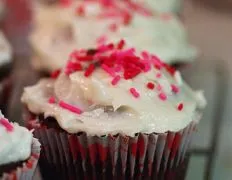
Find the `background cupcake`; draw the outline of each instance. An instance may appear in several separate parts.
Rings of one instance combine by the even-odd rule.
[[[201,92],[195,92],[186,85],[177,71],[161,61],[157,57],[145,51],[137,54],[134,49],[123,49],[125,42],[121,41],[117,44],[104,45],[94,49],[82,50],[73,52],[65,68],[51,78],[40,80],[36,85],[25,88],[22,99],[29,111],[29,116],[24,118],[30,126],[35,129],[35,136],[39,138],[42,144],[42,149],[41,168],[45,175],[57,176],[65,179],[80,178],[88,178],[119,177],[123,176],[130,177],[146,176],[153,177],[180,166],[193,133],[201,115],[201,110],[205,105],[205,101]]]
[[[11,89],[11,80],[10,76],[12,65],[12,50],[10,45],[2,32],[0,30],[0,109],[4,111],[5,111],[6,106],[10,95]]]
[[[0,150],[0,179],[3,180],[13,179],[17,180],[24,179],[28,179],[28,180],[32,179],[38,160],[40,153],[40,144],[37,139],[34,139],[31,132],[25,128],[20,126],[16,123],[12,123],[7,120],[1,113],[0,115],[0,145],[1,143]]]
[[[56,11],[48,10],[45,13],[45,10],[35,14],[35,27],[31,35],[30,40],[35,56],[33,60],[34,67],[42,71],[50,72],[65,65],[67,61],[67,53],[70,49],[81,48],[90,48],[96,45],[112,42],[117,42],[122,38],[126,40],[130,46],[134,46],[139,50],[149,50],[150,52],[154,52],[164,61],[170,64],[182,63],[185,64],[195,59],[197,53],[195,48],[190,45],[189,43],[187,34],[183,25],[173,13],[159,13],[148,7],[150,5],[145,2],[141,3],[137,3],[129,1],[111,1],[107,4],[102,1],[78,1],[69,6],[65,11],[66,12],[56,9]],[[46,16],[49,20],[44,20]],[[49,13],[54,15],[49,16]]]

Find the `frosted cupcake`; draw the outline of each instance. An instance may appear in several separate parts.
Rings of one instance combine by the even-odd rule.
[[[0,112],[0,167],[0,180],[4,180],[13,179],[17,180],[24,179],[28,179],[28,180],[32,179],[33,174],[37,164],[40,152],[40,144],[37,139],[33,138],[32,132],[31,132],[25,128],[20,126],[16,123],[12,123],[7,120]]]
[[[182,162],[192,135],[200,118],[202,110],[206,103],[201,92],[195,92],[184,83],[179,72],[162,62],[158,57],[147,52],[136,52],[134,48],[124,48],[125,43],[122,39],[118,44],[110,44],[101,46],[95,49],[81,50],[75,50],[70,56],[65,68],[55,73],[52,78],[42,79],[34,86],[26,87],[22,96],[22,101],[27,108],[29,113],[24,119],[30,127],[35,129],[34,134],[41,141],[45,157],[41,161],[41,169],[52,176],[57,176],[65,178],[88,178],[119,177],[124,176],[129,177],[146,176],[153,177],[160,173],[179,166]]]
[[[11,80],[10,76],[12,65],[12,50],[10,45],[2,32],[0,30],[0,109],[4,111],[6,108],[7,103],[10,95],[11,89]]]
[[[188,63],[195,59],[196,55],[196,49],[189,44],[188,37],[183,25],[175,15],[169,13],[161,14],[155,12],[151,9],[147,8],[142,4],[133,3],[129,1],[112,1],[106,4],[101,1],[79,1],[71,6],[70,10],[67,16],[59,15],[60,18],[53,19],[56,25],[54,27],[54,23],[42,21],[43,23],[36,27],[32,33],[30,40],[32,46],[35,53],[35,58],[33,58],[33,63],[35,68],[41,71],[50,72],[65,65],[67,61],[67,53],[70,49],[81,48],[89,48],[101,44],[106,44],[109,42],[117,42],[122,38],[126,40],[130,46],[136,47],[140,51],[147,50],[153,53],[156,53],[159,58],[169,64],[184,63]]]

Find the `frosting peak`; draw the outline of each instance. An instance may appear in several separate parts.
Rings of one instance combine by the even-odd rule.
[[[32,133],[25,128],[20,126],[16,123],[12,123],[7,120],[0,112],[0,165],[8,164],[9,163],[23,161],[27,159],[30,155],[31,151],[32,137]]]

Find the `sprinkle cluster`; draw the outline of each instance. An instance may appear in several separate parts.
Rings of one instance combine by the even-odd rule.
[[[168,94],[165,93],[165,87],[162,86],[162,83],[159,83],[159,79],[163,79],[162,75],[161,70],[165,69],[172,76],[174,76],[176,72],[174,68],[171,67],[163,62],[156,56],[149,53],[145,51],[136,56],[135,48],[125,48],[125,42],[126,41],[122,40],[115,44],[110,44],[98,46],[96,49],[80,50],[76,50],[71,53],[67,64],[64,70],[64,72],[67,76],[72,73],[79,71],[83,72],[84,76],[87,78],[91,76],[97,68],[101,68],[108,76],[112,78],[110,82],[112,86],[117,86],[121,79],[130,80],[136,77],[141,74],[146,73],[152,69],[156,69],[158,71],[153,75],[158,81],[148,81],[144,86],[150,91],[154,90],[158,91],[157,96],[161,101],[166,101],[168,98]],[[63,108],[67,109],[80,115],[82,111],[77,107],[75,107],[64,102],[58,102],[59,106]],[[132,95],[135,99],[140,97],[140,92],[134,87],[128,88],[128,93]],[[181,91],[178,86],[174,84],[170,84],[170,88],[173,94],[177,94]],[[177,111],[182,111],[183,107],[183,102],[177,105]],[[51,77],[56,78],[60,71],[58,70],[53,73]],[[55,98],[50,98],[48,103],[55,103]]]

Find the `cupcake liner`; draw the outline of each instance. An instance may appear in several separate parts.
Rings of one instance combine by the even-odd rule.
[[[113,135],[97,136],[89,136],[85,133],[71,134],[65,132],[61,130],[37,126],[34,132],[35,137],[39,138],[42,145],[42,149],[40,162],[40,166],[42,173],[47,175],[53,173],[52,177],[56,174],[61,179],[107,179],[111,178],[116,179],[126,178],[127,179],[141,177],[148,177],[152,179],[160,174],[167,173],[178,167],[182,164],[186,152],[197,123],[193,122],[184,129],[178,132],[169,132],[161,134],[152,133],[150,134],[139,133],[132,137],[127,136],[120,134],[112,136]]]
[[[13,170],[9,173],[4,173],[0,179],[1,180],[31,180],[34,174],[38,161],[40,154],[40,144],[38,140],[34,138],[33,139],[32,144],[31,155],[27,161],[23,163],[23,165],[19,167],[14,170]]]

